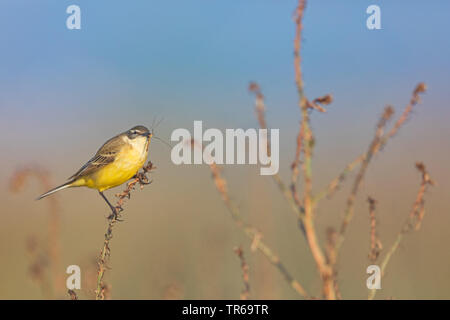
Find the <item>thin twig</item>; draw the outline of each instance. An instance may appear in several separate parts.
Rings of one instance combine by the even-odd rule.
[[[368,197],[369,208],[370,226],[370,243],[369,260],[373,265],[381,253],[382,248],[382,244],[378,236],[376,226],[376,217],[375,213],[376,209],[376,200],[371,197]]]
[[[301,46],[302,22],[306,1],[304,0],[299,0],[295,19],[296,29],[294,41],[294,62],[295,78],[299,99],[299,106],[301,113],[301,120],[299,133],[297,137],[297,143],[296,158],[291,166],[292,170],[291,189],[293,193],[297,192],[295,187],[298,174],[298,166],[300,162],[300,155],[303,150],[304,158],[301,162],[301,166],[303,173],[304,182],[303,199],[302,203],[305,211],[305,215],[303,221],[303,225],[306,235],[307,241],[321,277],[323,286],[323,293],[326,299],[336,299],[333,275],[333,269],[327,263],[326,258],[319,244],[314,224],[312,190],[312,169],[311,165],[312,155],[312,150],[314,141],[309,122],[309,114],[312,104],[308,102],[304,93],[301,65],[301,59],[300,50]],[[330,100],[328,97],[325,101]]]
[[[337,243],[337,250],[339,250],[349,223],[352,219],[354,214],[354,205],[357,194],[361,185],[369,164],[371,159],[376,153],[379,149],[381,145],[381,140],[383,136],[386,124],[391,118],[394,112],[392,107],[387,106],[384,111],[377,125],[375,135],[371,143],[362,163],[358,173],[356,177],[350,194],[347,200],[344,218],[340,228],[340,232],[339,237]]]
[[[409,103],[405,108],[402,114],[396,122],[393,127],[389,132],[387,136],[383,139],[381,148],[382,147],[383,147],[387,140],[391,138],[396,135],[396,134],[401,127],[408,119],[415,105],[421,102],[420,95],[421,94],[426,92],[427,88],[426,84],[422,82],[421,81],[416,87],[413,92]]]
[[[332,227],[328,227],[326,231],[326,243],[325,247],[326,261],[327,265],[332,266],[335,264],[337,256],[336,257],[336,252],[335,248],[336,244],[337,234],[336,230]],[[334,287],[334,291],[336,296],[336,299],[342,299],[337,280],[337,270],[333,269],[332,279]]]
[[[430,185],[434,185],[433,181],[430,177],[423,163],[419,162],[415,164],[422,176],[421,184],[412,208],[403,226],[397,236],[393,244],[387,252],[382,261],[380,267],[381,273],[381,277],[384,277],[386,268],[391,258],[396,251],[399,246],[405,235],[412,231],[419,231],[424,215],[425,210],[424,208],[425,204],[424,197],[425,193]],[[369,293],[368,299],[371,300],[375,297],[377,289],[371,289]]]
[[[109,221],[107,230],[105,234],[103,246],[101,250],[98,265],[97,283],[95,292],[96,296],[96,300],[105,300],[105,290],[107,287],[103,282],[104,273],[107,268],[107,262],[110,256],[110,241],[113,235],[112,232],[114,227],[116,223],[121,221],[120,218],[120,213],[123,209],[122,207],[126,200],[130,198],[131,192],[135,187],[135,185],[139,183],[141,190],[143,186],[150,183],[146,175],[150,170],[154,169],[152,162],[148,162],[148,164],[143,167],[143,171],[138,173],[134,179],[127,183],[126,189],[121,193],[117,194],[118,200],[115,208],[117,214],[111,214],[108,218]]]
[[[315,195],[314,200],[314,204],[316,204],[321,200],[326,197],[331,198],[339,188],[345,180],[348,174],[359,164],[364,160],[365,156],[365,154],[359,156],[345,167],[343,171],[335,178],[331,181],[325,189]]]
[[[234,248],[234,251],[240,260],[241,264],[242,276],[243,278],[244,288],[240,296],[242,301],[243,300],[247,300],[250,298],[250,294],[249,273],[249,267],[245,259],[244,254],[242,247],[243,246],[239,246],[239,247]]]
[[[260,232],[251,226],[243,222],[238,208],[230,200],[226,187],[226,181],[221,176],[218,168],[213,162],[210,166],[215,184],[217,189],[221,195],[224,202],[237,226],[242,229],[247,237],[252,241],[254,247],[264,254],[269,261],[279,270],[285,279],[295,291],[305,298],[310,298],[301,284],[289,273],[284,265],[280,260],[278,256],[274,254],[268,246],[260,240]],[[254,241],[255,239],[259,239],[258,241]]]
[[[337,248],[338,254],[344,240],[347,227],[353,217],[354,211],[354,202],[368,165],[371,159],[379,150],[383,149],[389,139],[397,133],[399,129],[409,117],[415,105],[420,102],[420,94],[426,92],[426,85],[423,83],[419,83],[414,90],[409,103],[398,120],[396,122],[391,130],[387,134],[383,136],[383,131],[387,120],[392,116],[393,110],[391,107],[387,107],[377,127],[376,135],[364,157],[359,171],[353,185],[351,193],[347,200],[347,204],[344,219],[341,225],[340,232],[337,242]]]
[[[300,110],[307,110],[307,102],[306,98],[304,94],[304,89],[302,75],[300,49],[301,51],[301,36],[303,27],[302,22],[304,11],[307,2],[303,0],[299,0],[298,6],[296,10],[295,22],[296,28],[294,40],[294,62],[295,80],[299,97],[299,104]],[[291,189],[295,189],[299,173],[299,169],[301,153],[304,147],[302,144],[304,140],[305,136],[305,123],[307,123],[307,119],[304,119],[302,112],[302,120],[300,124],[299,132],[297,136],[297,140],[295,158],[291,166],[292,173],[291,182]]]
[[[260,232],[253,227],[242,220],[240,211],[236,205],[231,200],[228,193],[226,180],[221,175],[219,167],[210,159],[204,161],[211,164],[209,165],[215,186],[236,225],[237,225],[252,242],[252,247],[260,251],[269,261],[273,265],[277,268],[284,278],[287,283],[299,294],[308,300],[309,296],[304,288],[289,272],[279,258],[261,239],[262,237]],[[187,142],[194,146],[203,150],[203,146],[201,145],[193,139]]]
[[[288,189],[282,179],[278,173],[271,176],[277,185],[282,194],[288,202],[293,212],[300,221],[303,218],[304,212],[303,206],[302,206],[298,197],[293,198],[293,193]],[[259,125],[261,129],[268,129],[265,113],[265,109],[264,97],[262,93],[259,85],[255,82],[251,82],[249,86],[249,91],[255,94],[256,101],[255,102],[255,112]],[[269,139],[267,139],[267,149],[269,153],[271,148]]]
[[[409,104],[405,108],[402,114],[399,118],[395,123],[389,132],[381,139],[380,143],[379,150],[383,149],[386,144],[390,138],[394,137],[403,124],[407,121],[412,111],[414,106],[420,102],[420,94],[426,92],[427,86],[424,82],[418,84],[414,90]],[[367,152],[358,157],[345,167],[339,176],[334,179],[328,184],[327,188],[316,195],[314,202],[317,203],[321,200],[326,197],[332,197],[339,187],[344,181],[347,175],[360,163],[362,163],[367,156]]]

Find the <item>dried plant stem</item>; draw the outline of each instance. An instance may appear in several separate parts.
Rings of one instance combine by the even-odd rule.
[[[250,296],[249,272],[249,267],[245,259],[243,250],[241,246],[234,248],[234,251],[240,260],[241,264],[242,276],[243,278],[244,288],[241,294],[241,300],[248,300]]]
[[[380,240],[377,234],[376,223],[376,217],[375,213],[376,209],[376,200],[371,197],[368,197],[369,208],[370,226],[370,243],[369,260],[373,265],[377,259],[382,249],[382,245]]]
[[[344,218],[341,224],[339,236],[336,245],[336,249],[338,252],[342,244],[348,225],[352,219],[354,214],[354,205],[356,197],[366,172],[369,164],[373,156],[379,149],[381,145],[380,143],[383,136],[385,127],[387,123],[393,115],[393,111],[392,107],[388,106],[384,109],[383,114],[378,122],[376,131],[375,136],[371,143],[367,152],[366,153],[358,173],[356,177],[350,194],[347,200]]]
[[[309,109],[314,107],[308,102],[304,93],[301,66],[301,57],[300,53],[303,15],[306,3],[306,0],[299,0],[295,18],[296,28],[294,43],[294,62],[295,78],[299,99],[299,106],[301,113],[301,120],[299,132],[297,139],[296,157],[292,165],[292,171],[291,188],[294,199],[298,198],[296,187],[298,172],[298,166],[300,162],[303,174],[304,182],[303,198],[304,218],[302,222],[305,232],[307,241],[321,277],[323,285],[323,293],[326,299],[336,299],[333,275],[333,268],[328,264],[325,256],[319,244],[314,224],[314,220],[312,192],[312,166],[311,168],[313,139],[309,121]],[[302,150],[304,155],[303,161],[299,161]],[[320,102],[319,98],[316,102]]]
[[[304,178],[303,206],[304,204],[305,215],[303,221],[303,225],[305,230],[307,241],[316,264],[323,283],[323,293],[326,299],[336,299],[333,282],[333,271],[330,265],[327,264],[325,256],[319,244],[314,223],[312,196],[312,185],[311,162],[311,151],[310,142],[311,136],[309,126],[308,110],[305,108],[302,109],[302,122],[305,129],[304,142],[304,160],[301,165]]]
[[[421,82],[416,87],[413,92],[409,103],[405,108],[402,114],[396,122],[393,127],[389,132],[386,137],[384,137],[381,143],[381,148],[386,144],[387,140],[391,138],[396,135],[396,134],[401,127],[408,119],[412,111],[414,106],[420,102],[420,94],[425,93],[427,89],[427,87],[425,83]]]
[[[104,242],[100,254],[98,265],[97,281],[95,293],[96,300],[105,300],[105,289],[108,287],[103,283],[103,279],[107,266],[107,262],[110,256],[110,241],[113,235],[112,231],[116,223],[122,221],[120,213],[123,210],[122,205],[124,204],[125,200],[130,198],[131,192],[139,182],[141,189],[145,185],[150,183],[146,175],[149,172],[154,168],[151,162],[147,162],[149,163],[143,167],[143,171],[138,173],[134,179],[127,183],[126,189],[121,193],[117,194],[118,200],[115,209],[117,214],[112,214],[107,218],[109,219],[107,230],[104,237]]]
[[[241,217],[240,211],[231,200],[228,193],[226,180],[220,175],[220,170],[214,162],[206,161],[212,163],[209,165],[216,188],[221,196],[224,203],[230,213],[232,218],[236,224],[252,242],[252,248],[255,250],[259,250],[269,261],[273,265],[277,268],[287,282],[298,294],[307,299],[309,298],[309,296],[304,288],[289,272],[279,258],[261,239],[262,237],[260,232],[250,225],[244,222]],[[204,148],[192,139],[190,143],[195,147]]]
[[[289,204],[292,210],[292,211],[296,216],[299,221],[302,221],[304,216],[304,209],[299,200],[298,197],[294,198],[292,193],[286,186],[279,175],[275,173],[272,177],[275,182]]]
[[[279,189],[285,198],[288,202],[293,212],[300,221],[303,218],[304,212],[303,206],[299,203],[298,197],[294,199],[293,194],[288,188],[283,181],[278,173],[271,176],[277,185]],[[249,91],[255,94],[256,99],[255,104],[255,112],[259,125],[261,129],[268,129],[265,113],[265,108],[264,97],[262,93],[258,84],[252,81],[249,86]],[[271,148],[269,139],[267,142],[267,149],[270,153]]]
[[[410,101],[399,118],[395,123],[392,129],[385,135],[382,134],[387,121],[393,115],[393,109],[390,107],[385,108],[385,111],[377,127],[376,135],[370,146],[368,151],[364,155],[360,169],[354,181],[351,193],[347,200],[347,204],[344,219],[341,225],[340,232],[335,249],[339,252],[345,237],[345,233],[348,225],[353,218],[354,210],[354,204],[358,190],[360,186],[369,163],[371,159],[379,150],[383,149],[389,139],[394,136],[409,117],[415,105],[420,102],[420,94],[426,92],[426,85],[423,83],[419,83],[413,91]]]
[[[333,99],[331,95],[326,95],[310,101],[305,97],[302,75],[300,50],[301,46],[302,22],[306,0],[299,0],[295,18],[296,29],[294,41],[294,63],[295,79],[299,98],[298,103],[301,114],[300,126],[297,136],[295,157],[291,167],[292,171],[290,189],[285,185],[279,175],[273,175],[274,180],[296,215],[314,259],[321,279],[323,296],[327,299],[341,299],[337,278],[337,261],[347,228],[353,217],[356,198],[369,164],[374,155],[385,146],[389,139],[395,135],[410,115],[414,105],[420,101],[419,94],[425,92],[426,88],[425,84],[421,83],[415,88],[411,100],[400,117],[389,132],[385,134],[385,128],[393,113],[393,109],[389,106],[385,108],[384,112],[377,125],[375,136],[366,152],[347,165],[339,175],[329,183],[326,189],[314,196],[312,192],[312,158],[314,143],[314,139],[310,124],[310,111],[327,112],[323,106],[331,103]],[[327,240],[324,251],[320,245],[314,223],[315,217],[314,212],[319,201],[328,196],[332,196],[344,181],[349,173],[360,164],[360,166],[347,201],[343,219],[338,233],[332,228],[327,229]],[[260,233],[252,227],[242,221],[239,210],[230,200],[226,187],[226,183],[215,164],[210,161],[210,166],[216,187],[236,223],[252,241],[252,249],[258,249],[277,267],[294,289],[304,297],[308,297],[304,289],[289,274],[279,260],[266,245],[262,243]],[[375,261],[381,251],[381,243],[376,233],[375,206],[375,201],[370,198],[371,238],[370,260]],[[267,129],[265,114],[264,98],[257,83],[251,83],[249,89],[256,96],[255,109],[259,124],[262,129]],[[424,214],[423,199],[424,190],[416,202],[413,216],[416,220],[415,228],[418,229]],[[303,196],[301,200],[297,185],[301,170],[303,178]],[[386,255],[387,262],[397,247],[404,234],[400,234],[392,249]],[[267,149],[270,155],[270,144],[268,140]]]
[[[429,185],[434,185],[433,181],[430,177],[423,163],[418,162],[420,163],[416,163],[416,168],[420,171],[422,175],[422,179],[421,184],[414,203],[409,215],[407,219],[402,228],[398,234],[394,242],[390,248],[387,252],[382,261],[380,267],[381,273],[381,277],[384,277],[386,268],[389,262],[393,255],[396,251],[400,244],[406,234],[410,232],[419,230],[424,216],[424,204],[425,206],[424,197],[425,193]],[[377,290],[372,288],[369,292],[368,300],[374,299]]]
[[[109,243],[112,237],[112,231],[114,226],[117,221],[115,217],[108,219],[110,220],[108,226],[106,234],[105,232],[105,237],[98,264],[97,285],[96,284],[95,296],[96,300],[105,300],[103,279],[106,268],[107,259],[110,255],[110,250]]]
[[[295,15],[295,21],[296,27],[294,41],[294,58],[295,80],[299,96],[300,108],[306,107],[306,98],[304,94],[304,90],[302,74],[301,65],[301,57],[300,53],[301,49],[301,36],[303,27],[302,23],[304,12],[306,5],[306,0],[299,0]]]
[[[294,41],[294,62],[295,78],[299,99],[299,106],[301,113],[301,119],[299,132],[297,138],[296,155],[291,167],[292,171],[291,186],[292,193],[296,193],[296,189],[297,177],[299,172],[298,167],[300,163],[300,157],[303,150],[304,153],[304,161],[302,162],[302,166],[305,182],[304,201],[305,215],[311,215],[311,205],[306,209],[307,203],[306,202],[311,200],[312,183],[311,176],[311,151],[312,133],[309,127],[309,112],[306,98],[304,94],[301,65],[301,56],[300,54],[301,42],[302,22],[306,1],[300,0],[296,12],[296,16],[295,20],[296,24],[296,31]],[[293,195],[294,200],[298,195]]]
[[[335,244],[337,236],[337,234],[336,230],[332,227],[328,227],[326,231],[326,244],[325,248],[326,258],[327,265],[332,266],[334,265],[337,257],[336,256]],[[342,299],[342,297],[339,288],[337,280],[336,282],[337,276],[337,270],[332,270],[333,274],[332,275],[333,279],[334,290],[336,297],[336,299]]]
[[[354,168],[364,160],[365,156],[365,154],[359,156],[345,167],[343,171],[334,179],[331,181],[325,189],[315,195],[314,200],[314,204],[317,204],[321,200],[326,197],[330,198],[331,197],[333,196],[335,192],[339,189],[340,185],[344,182],[347,176],[350,172],[354,170]]]
[[[414,90],[409,104],[405,108],[402,114],[388,133],[383,137],[381,139],[379,143],[379,147],[377,151],[382,149],[386,144],[390,138],[394,137],[403,124],[404,124],[409,117],[415,105],[420,102],[420,94],[425,92],[427,88],[425,83],[419,83]],[[326,197],[331,197],[338,190],[340,185],[343,183],[349,173],[359,164],[363,162],[366,157],[367,159],[367,153],[364,153],[356,158],[356,159],[346,166],[339,176],[334,179],[328,184],[327,188],[316,195],[314,202],[317,203],[321,200]]]

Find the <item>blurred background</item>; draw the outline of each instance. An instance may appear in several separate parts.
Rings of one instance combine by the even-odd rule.
[[[203,120],[204,128],[257,128],[254,112],[254,99],[247,89],[250,81],[257,81],[266,97],[268,126],[280,129],[280,175],[288,182],[299,120],[293,65],[294,13],[297,1],[119,1],[107,2],[51,0],[40,1],[8,0],[0,2],[0,151],[1,218],[0,229],[0,299],[68,298],[64,288],[66,267],[73,264],[81,266],[83,283],[79,298],[90,299],[95,285],[96,259],[103,243],[109,209],[95,191],[84,188],[67,190],[37,203],[34,199],[45,189],[35,176],[11,183],[11,177],[23,168],[40,168],[51,186],[62,183],[89,159],[106,139],[135,125],[151,126],[154,117],[164,117],[155,134],[168,142],[174,128],[192,129],[194,120]],[[450,299],[450,232],[449,107],[450,43],[448,39],[450,2],[446,1],[376,1],[381,8],[381,30],[366,29],[367,7],[375,1],[309,1],[305,14],[302,53],[306,94],[312,99],[330,92],[335,97],[326,114],[313,113],[312,124],[316,139],[313,169],[315,191],[320,191],[345,165],[367,149],[384,106],[391,103],[399,116],[417,83],[424,80],[429,89],[407,123],[371,164],[358,198],[355,215],[343,247],[339,275],[343,298],[367,298],[366,286],[369,244],[368,194],[378,200],[379,235],[386,249],[391,245],[412,207],[421,179],[413,163],[422,160],[437,183],[426,195],[426,213],[421,231],[408,235],[389,265],[377,298],[417,299]],[[112,299],[238,299],[243,287],[240,263],[232,248],[241,244],[250,267],[251,299],[297,299],[299,297],[260,253],[250,251],[248,241],[235,226],[216,191],[207,166],[174,166],[170,159],[170,149],[154,139],[149,158],[158,167],[152,174],[153,184],[133,193],[124,210],[124,222],[115,226],[111,258],[105,279]],[[258,228],[295,277],[316,297],[320,292],[320,283],[310,252],[296,226],[295,218],[271,178],[260,176],[258,166],[223,166],[230,193],[246,220]],[[331,201],[325,200],[317,210],[317,227],[322,241],[327,226],[339,226],[352,178]],[[66,29],[67,7],[73,3],[81,7],[81,30]],[[58,263],[49,272],[47,246],[56,253]],[[50,278],[61,286],[55,291],[44,283]],[[110,198],[124,187],[106,192]]]

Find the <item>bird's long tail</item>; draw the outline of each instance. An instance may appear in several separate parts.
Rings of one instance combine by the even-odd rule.
[[[56,192],[67,188],[71,186],[74,181],[75,180],[71,180],[59,186],[54,188],[43,194],[39,196],[36,200],[39,200]]]

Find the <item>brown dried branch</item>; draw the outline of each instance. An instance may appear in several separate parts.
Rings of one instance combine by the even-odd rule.
[[[305,97],[302,75],[300,50],[301,46],[302,20],[306,1],[299,0],[295,18],[296,28],[294,43],[294,63],[295,77],[299,99],[299,107],[301,111],[301,121],[297,141],[295,158],[291,166],[292,171],[290,191],[290,195],[279,177],[275,179],[286,198],[298,213],[300,225],[305,234],[322,280],[324,297],[328,299],[340,298],[337,282],[336,260],[345,235],[346,230],[354,214],[354,205],[358,191],[361,185],[371,159],[379,150],[383,148],[389,139],[395,135],[398,130],[408,118],[414,105],[420,101],[419,94],[424,92],[426,87],[423,83],[419,84],[414,91],[409,104],[391,130],[386,135],[384,131],[388,120],[392,117],[393,110],[390,106],[386,108],[378,124],[374,139],[366,152],[344,168],[343,172],[329,184],[325,190],[319,193],[315,198],[312,194],[312,172],[311,163],[314,140],[310,125],[309,111],[313,109],[322,112],[327,112],[323,106],[332,102],[332,96],[328,95],[317,98],[311,102]],[[361,162],[360,169],[355,179],[350,196],[348,198],[344,218],[338,234],[329,230],[324,254],[319,244],[314,225],[314,210],[318,202],[326,196],[332,196],[343,182],[348,174]],[[267,127],[264,115],[264,98],[257,84],[252,83],[249,89],[256,94],[256,110],[258,121],[263,129]],[[376,259],[381,249],[381,243],[376,237],[374,214],[374,202],[371,210],[372,222],[372,229],[371,260]],[[304,183],[303,198],[301,200],[297,189],[297,183],[300,165],[303,172]],[[416,205],[421,209],[417,211],[417,217],[423,217],[424,212],[423,207]],[[420,227],[420,222],[415,226]],[[305,157],[301,159],[302,153]]]
[[[244,254],[242,247],[243,246],[239,246],[239,247],[234,248],[234,251],[240,260],[241,264],[242,276],[243,278],[244,288],[240,296],[241,300],[248,300],[250,296],[249,272],[249,267],[245,259]]]
[[[355,200],[372,157],[385,146],[389,138],[393,137],[408,118],[413,108],[420,100],[419,94],[425,92],[426,88],[425,84],[421,83],[417,86],[408,105],[391,130],[386,135],[384,131],[388,120],[392,117],[393,111],[391,107],[386,107],[378,124],[374,139],[366,152],[344,168],[343,172],[328,185],[326,189],[319,193],[316,197],[312,197],[312,171],[311,164],[314,139],[310,126],[310,110],[314,109],[320,112],[327,112],[323,106],[332,102],[332,96],[328,95],[315,99],[311,102],[305,97],[302,75],[300,50],[301,46],[302,20],[305,7],[305,0],[299,0],[295,18],[296,30],[294,42],[294,67],[301,114],[301,121],[297,141],[295,158],[291,166],[292,171],[290,191],[290,195],[279,177],[275,179],[286,198],[299,213],[300,226],[304,232],[321,277],[323,293],[326,299],[340,298],[337,277],[336,261],[348,226],[353,217]],[[319,244],[314,226],[314,210],[318,202],[326,196],[332,196],[353,169],[361,163],[360,169],[355,179],[351,193],[348,198],[344,218],[338,234],[332,228],[327,231],[327,240],[324,253]],[[252,84],[249,89],[256,94],[256,110],[259,123],[262,128],[267,127],[264,115],[264,98],[256,84]],[[371,208],[372,228],[371,260],[376,259],[381,249],[381,243],[376,235],[375,222],[375,209],[373,201]],[[304,183],[303,198],[301,200],[297,189],[297,183],[300,165],[303,172]],[[415,213],[418,221],[414,226],[419,229],[424,213],[423,206],[417,201]]]
[[[138,173],[133,180],[127,183],[126,189],[115,196],[119,198],[116,205],[116,214],[111,214],[108,218],[109,221],[107,230],[105,234],[103,246],[101,250],[98,265],[97,284],[95,293],[96,295],[96,300],[104,300],[107,287],[103,282],[104,273],[107,268],[107,262],[110,256],[110,241],[113,235],[112,232],[116,223],[122,221],[120,212],[124,210],[122,207],[126,200],[126,199],[130,199],[131,191],[135,189],[135,185],[139,184],[142,191],[144,186],[152,182],[148,180],[147,174],[152,170],[155,169],[150,161],[142,169],[144,170]]]
[[[393,127],[389,132],[387,136],[383,139],[383,146],[387,141],[387,140],[395,135],[401,127],[408,119],[412,111],[414,106],[420,102],[421,102],[420,95],[421,94],[426,92],[427,88],[426,84],[422,82],[416,86],[416,87],[413,92],[409,103],[405,108],[402,114],[396,122]]]
[[[255,106],[255,112],[261,129],[267,129],[267,125],[265,117],[265,112],[264,97],[260,89],[259,85],[255,82],[251,82],[249,85],[249,91],[255,94],[256,99]],[[269,147],[270,143],[268,140],[268,151],[270,155],[270,149]]]
[[[274,180],[278,187],[281,192],[290,205],[293,212],[296,215],[297,219],[301,220],[303,216],[304,212],[297,193],[295,192],[290,192],[279,175],[278,173],[271,176],[273,180]],[[255,111],[258,122],[261,129],[267,129],[267,123],[265,115],[265,108],[264,97],[260,89],[259,85],[255,82],[251,82],[249,86],[249,91],[255,94],[256,99],[255,104]],[[267,138],[267,149],[270,153],[270,142]]]
[[[303,199],[304,214],[303,225],[306,235],[307,241],[319,272],[322,282],[323,293],[326,299],[336,299],[334,283],[334,272],[332,267],[327,263],[326,258],[319,244],[314,225],[313,203],[312,192],[312,172],[311,163],[314,140],[309,121],[309,112],[310,106],[304,94],[301,66],[301,57],[300,53],[302,28],[302,22],[306,1],[299,0],[295,19],[296,29],[294,41],[294,63],[295,77],[299,99],[299,106],[301,113],[301,118],[300,129],[297,140],[296,158],[293,163],[292,168],[293,173],[291,191],[296,192],[295,186],[298,173],[298,166],[300,162],[300,155],[303,150],[304,158],[301,162],[301,166],[303,173],[304,182]],[[325,101],[330,100],[327,97]]]
[[[424,164],[420,162],[416,162],[416,167],[422,175],[422,180],[420,188],[415,201],[412,209],[409,216],[409,223],[405,227],[404,232],[408,232],[412,229],[416,230],[416,231],[420,229],[423,218],[425,213],[424,208],[425,203],[424,200],[424,195],[429,185],[434,185],[434,181],[430,177],[426,169]]]
[[[303,115],[303,111],[307,110],[307,101],[304,93],[301,63],[301,57],[300,53],[301,47],[302,22],[306,1],[302,0],[299,0],[298,6],[296,10],[294,19],[296,27],[294,41],[294,62],[295,80],[299,97],[299,106],[302,113],[302,119],[297,137],[297,141],[295,158],[291,166],[292,171],[291,184],[291,191],[296,192],[295,187],[298,178],[301,153],[304,146],[302,145],[305,138],[305,125],[308,121],[308,116],[306,113],[306,119]]]
[[[309,298],[309,296],[303,287],[289,272],[279,258],[261,239],[262,238],[261,233],[252,226],[246,223],[242,220],[240,210],[231,200],[228,193],[227,184],[226,180],[221,176],[220,169],[210,158],[204,161],[211,164],[209,166],[211,171],[213,180],[217,190],[221,196],[224,203],[230,213],[232,218],[236,224],[252,242],[252,246],[261,252],[269,261],[273,265],[277,268],[287,282],[298,294],[307,299]],[[204,147],[193,139],[192,139],[186,142],[195,148],[200,148],[202,151]]]
[[[350,194],[347,200],[344,218],[341,224],[339,236],[337,242],[336,248],[338,253],[344,239],[347,228],[354,215],[354,205],[356,198],[358,192],[366,172],[371,159],[376,153],[380,149],[385,127],[387,123],[391,118],[394,112],[392,106],[387,106],[384,111],[377,125],[377,126],[374,138],[371,143],[368,150],[365,155],[363,160],[359,171],[356,177]]]
[[[327,265],[332,266],[335,264],[337,256],[336,255],[336,248],[335,250],[336,244],[337,234],[336,230],[332,227],[328,227],[326,231],[326,247],[325,245],[326,261]],[[336,299],[342,299],[337,280],[337,270],[333,268],[332,273],[332,279],[334,287],[334,291],[336,296]]]
[[[420,100],[420,94],[426,92],[426,85],[423,83],[419,83],[414,90],[409,103],[400,117],[396,122],[391,130],[387,134],[383,136],[383,131],[387,120],[393,115],[393,109],[390,107],[385,108],[385,111],[377,127],[376,135],[370,146],[368,151],[365,154],[359,171],[355,179],[351,193],[347,201],[347,207],[346,207],[344,219],[341,225],[340,234],[337,243],[337,248],[338,252],[344,240],[346,229],[354,214],[354,201],[368,165],[371,159],[379,150],[383,148],[391,137],[393,137],[408,118],[413,108]],[[385,121],[384,118],[388,118]]]
[[[295,291],[305,298],[309,298],[309,296],[297,280],[296,281],[287,270],[284,265],[280,260],[278,256],[273,253],[271,249],[260,240],[261,236],[259,231],[242,221],[239,210],[230,200],[226,187],[226,181],[221,176],[218,168],[213,162],[210,167],[216,187],[222,197],[222,199],[229,210],[238,227],[242,229],[246,235],[252,242],[253,246],[260,250],[273,265],[279,270],[286,280]]]
[[[387,252],[380,266],[381,273],[381,277],[384,277],[386,268],[391,258],[398,248],[405,235],[410,232],[419,230],[424,216],[425,206],[424,196],[429,186],[434,185],[434,181],[430,177],[423,163],[419,162],[415,164],[422,176],[421,184],[412,208],[403,226],[397,236],[393,244]],[[373,289],[369,291],[369,295],[368,299],[370,300],[374,298],[376,294],[377,289]]]
[[[329,183],[327,187],[316,195],[314,199],[314,203],[316,204],[325,197],[331,198],[339,188],[345,180],[348,174],[359,164],[364,160],[365,156],[365,154],[363,154],[347,165],[341,173],[334,179]]]
[[[334,265],[336,258],[335,246],[336,242],[337,234],[336,230],[332,227],[328,227],[326,231],[326,244],[325,249],[327,261],[327,264],[332,265]]]
[[[304,133],[304,125],[301,121],[299,132],[297,136],[296,143],[296,151],[294,160],[291,165],[292,172],[290,189],[291,191],[291,197],[294,201],[295,205],[300,208],[302,208],[302,213],[304,213],[304,208],[302,203],[300,199],[299,193],[297,189],[297,184],[299,173],[300,173],[299,166],[301,163],[301,154],[303,149]]]
[[[422,82],[417,85],[413,92],[409,104],[405,108],[402,114],[399,118],[395,123],[389,132],[380,140],[379,147],[377,151],[383,149],[386,144],[390,138],[394,137],[398,131],[406,121],[409,117],[412,111],[414,106],[420,102],[420,94],[426,92],[427,87],[425,83]],[[346,166],[341,174],[330,182],[326,189],[319,193],[314,200],[316,204],[326,196],[331,197],[339,187],[344,181],[347,175],[360,163],[362,163],[367,156],[367,153],[364,153],[356,158],[355,160]]]
[[[376,209],[376,200],[372,198],[369,195],[368,200],[369,206],[370,228],[370,243],[369,260],[373,265],[377,259],[381,252],[382,248],[382,244],[378,236],[376,226],[376,217],[375,213]]]

